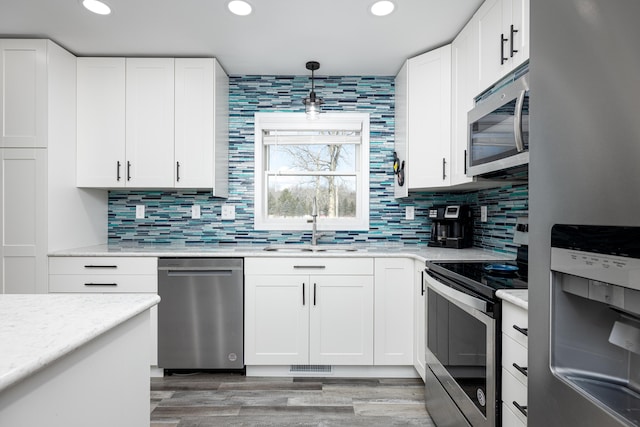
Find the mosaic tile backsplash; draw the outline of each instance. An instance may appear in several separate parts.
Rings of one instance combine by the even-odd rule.
[[[256,244],[310,241],[311,232],[259,231],[253,229],[254,193],[254,112],[304,112],[302,100],[310,90],[309,76],[231,76],[230,80],[229,165],[229,199],[214,198],[206,191],[109,191],[109,243],[121,242],[207,244]],[[426,210],[433,204],[470,203],[474,208],[474,246],[515,254],[515,247],[511,241],[517,215],[526,215],[528,211],[528,185],[524,184],[464,193],[417,193],[405,199],[395,199],[393,195],[394,101],[394,77],[320,77],[316,79],[316,93],[325,100],[323,111],[356,111],[370,113],[370,229],[366,232],[337,231],[322,239],[334,243],[370,243],[375,242],[426,245],[431,230]],[[235,205],[236,220],[221,220],[221,208],[223,204]],[[135,205],[146,205],[146,219],[135,219]],[[489,222],[480,223],[480,205],[488,205]],[[201,219],[191,219],[191,207],[194,203],[201,206]],[[404,219],[406,206],[415,206],[415,219],[410,221]]]

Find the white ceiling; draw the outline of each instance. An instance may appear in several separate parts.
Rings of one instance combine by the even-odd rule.
[[[78,0],[0,0],[0,37],[24,36],[50,38],[78,56],[216,56],[229,74],[282,75],[297,75],[310,74],[305,68],[306,61],[317,60],[322,65],[316,75],[395,75],[405,59],[450,42],[478,8],[483,0],[395,0],[396,10],[388,17],[375,17],[368,11],[374,0],[249,0],[253,7],[253,13],[246,17],[233,16],[226,8],[228,0],[106,0],[114,12],[108,16],[94,15],[83,8]]]

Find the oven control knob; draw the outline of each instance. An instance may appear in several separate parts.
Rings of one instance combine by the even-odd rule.
[[[480,388],[478,388],[476,392],[477,397],[479,404],[483,407],[487,406],[486,405],[486,399],[484,391]]]

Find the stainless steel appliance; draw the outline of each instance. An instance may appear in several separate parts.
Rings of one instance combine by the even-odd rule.
[[[500,426],[500,384],[501,372],[499,368],[501,353],[501,303],[494,293],[499,289],[518,289],[527,288],[526,248],[522,247],[518,262],[495,263],[483,262],[427,262],[425,278],[426,286],[427,337],[425,398],[428,411],[438,427],[452,426]]]
[[[529,163],[529,74],[524,74],[515,80],[496,90],[489,96],[481,101],[468,113],[469,135],[467,154],[467,176],[485,175]]]
[[[242,369],[244,365],[243,356],[243,259],[235,258],[160,258],[158,262],[158,283],[161,302],[158,307],[158,366],[167,369]]]
[[[556,341],[552,339],[551,230],[554,224],[569,224],[615,226],[640,226],[640,167],[640,135],[638,123],[640,108],[640,82],[638,78],[640,27],[637,20],[640,15],[640,2],[631,0],[583,0],[569,1],[537,0],[531,2],[531,53],[529,74],[534,92],[531,98],[531,142],[529,173],[530,190],[529,217],[531,226],[536,232],[530,234],[529,302],[529,332],[528,421],[531,426],[559,426],[604,427],[629,425],[612,413],[616,410],[597,403],[553,373],[551,354],[557,354]],[[590,334],[601,333],[588,321],[573,321],[567,326],[588,343]],[[621,250],[628,250],[638,243],[630,240],[620,244]],[[610,311],[598,309],[592,317],[600,318]]]
[[[427,246],[457,248],[462,248],[471,247],[473,243],[472,222],[472,214],[469,205],[435,205],[429,209],[428,216],[431,221],[431,236]]]
[[[555,225],[552,230],[551,241],[551,368],[554,375],[590,402],[609,414],[624,425],[640,425],[640,280],[640,227],[612,227]]]

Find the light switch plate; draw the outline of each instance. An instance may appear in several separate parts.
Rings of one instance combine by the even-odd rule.
[[[191,210],[191,218],[194,219],[200,219],[201,215],[201,210],[199,205],[192,205]]]
[[[414,220],[415,218],[415,207],[413,206],[407,206],[406,208],[405,215],[405,219],[408,220]]]
[[[488,218],[488,211],[487,206],[481,206],[481,222],[487,222]]]
[[[145,217],[145,206],[143,205],[136,205],[136,219],[144,219]]]
[[[226,220],[234,220],[235,218],[235,206],[233,205],[222,205],[221,219]]]

